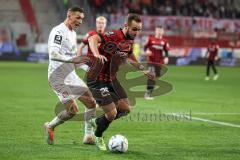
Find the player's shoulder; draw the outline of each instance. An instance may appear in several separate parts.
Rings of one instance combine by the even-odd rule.
[[[117,41],[121,39],[125,39],[124,38],[123,34],[121,30],[111,30],[109,31],[108,31],[102,34],[102,38],[103,36],[105,40],[110,41],[108,40],[113,41]]]
[[[154,35],[149,35],[148,38],[149,41],[153,41],[157,39],[156,38]]]
[[[162,41],[166,43],[169,43],[167,39],[166,38],[162,38]]]
[[[63,23],[60,24],[54,27],[53,28],[51,31],[52,35],[53,34],[63,35],[65,33],[65,29],[66,30],[64,25],[63,24]]]
[[[64,24],[62,23],[57,26],[53,27],[53,28],[50,33],[49,38],[49,39],[48,43],[50,44],[54,43],[58,45],[61,45],[63,39],[64,39],[66,31],[66,25],[64,29],[64,25],[63,27]]]
[[[96,30],[89,30],[91,31],[87,32],[87,35],[90,36],[94,35],[98,33]]]

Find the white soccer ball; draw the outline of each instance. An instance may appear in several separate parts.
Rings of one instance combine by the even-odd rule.
[[[108,147],[110,151],[115,152],[123,153],[127,151],[128,147],[128,141],[124,136],[120,135],[115,135],[111,137],[108,144]]]

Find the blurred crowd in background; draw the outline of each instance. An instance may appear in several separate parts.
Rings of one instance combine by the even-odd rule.
[[[87,32],[95,28],[95,20],[97,16],[104,16],[108,19],[107,26],[107,30],[116,29],[123,27],[125,17],[129,13],[137,13],[142,15],[143,25],[143,29],[140,35],[135,41],[137,48],[134,53],[140,55],[143,51],[142,47],[146,39],[149,35],[154,34],[154,30],[157,25],[162,25],[165,29],[165,33],[164,37],[169,41],[171,48],[170,57],[191,57],[187,62],[204,57],[205,48],[207,47],[210,39],[215,38],[220,45],[222,58],[223,57],[240,59],[240,5],[239,0],[50,0],[0,0],[0,12],[1,16],[0,27],[0,59],[18,59],[32,61],[48,61],[47,43],[49,34],[51,29],[66,19],[66,13],[68,8],[74,6],[81,6],[85,11],[85,18],[83,23],[77,31],[79,44]],[[178,60],[175,59],[174,63]]]
[[[224,18],[228,18],[232,19],[240,17],[240,12],[238,8],[234,4],[233,0],[216,1],[206,0],[177,0],[117,0],[113,2],[112,0],[90,0],[89,2],[91,6],[93,6],[95,11],[98,13],[115,14],[120,12],[121,13],[126,14],[130,12],[132,13],[136,13],[144,15],[161,16],[167,16],[171,15],[182,16],[198,16],[203,17]]]

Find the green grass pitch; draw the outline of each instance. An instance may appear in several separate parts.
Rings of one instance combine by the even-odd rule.
[[[43,130],[43,122],[53,119],[54,113],[54,107],[58,101],[57,97],[53,92],[48,85],[47,76],[47,64],[41,64],[14,62],[0,62],[0,160],[11,160],[18,159],[25,160],[29,159],[34,160],[56,159],[59,160],[63,159],[70,160],[82,159],[84,160],[89,159],[100,160],[104,159],[115,160],[125,159],[138,160],[144,159],[155,160],[219,160],[240,160],[240,154],[240,68],[230,68],[218,67],[220,78],[216,81],[204,81],[205,71],[205,66],[188,66],[184,67],[168,66],[168,71],[162,79],[171,83],[174,87],[173,91],[165,95],[156,98],[152,101],[147,101],[142,98],[137,98],[137,103],[129,117],[117,120],[110,127],[105,134],[106,143],[112,135],[119,134],[126,136],[129,142],[129,148],[127,153],[123,154],[113,154],[108,151],[104,152],[98,151],[95,146],[82,145],[83,129],[83,122],[68,122],[55,129],[55,146],[49,146],[46,144]],[[162,119],[151,119],[150,115],[158,112],[171,114],[174,113],[183,113],[190,114],[192,119],[167,119],[166,117]],[[142,117],[135,117],[140,113]],[[234,123],[237,126],[229,126]],[[81,104],[79,108],[83,108]],[[193,119],[200,118],[200,120]]]

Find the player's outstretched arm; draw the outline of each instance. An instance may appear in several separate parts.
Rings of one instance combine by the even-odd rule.
[[[146,68],[141,64],[139,63],[134,54],[131,54],[128,58],[131,65],[133,66],[144,73],[144,75],[145,75],[150,79],[154,79],[155,77],[156,76],[144,69]]]
[[[67,63],[72,63],[76,64],[83,63],[87,63],[87,62],[91,60],[86,56],[78,56],[71,58],[65,56],[60,54],[61,53],[55,52],[57,51],[52,51],[50,59],[54,61],[62,62]]]
[[[103,63],[108,60],[107,59],[107,58],[99,53],[98,48],[98,44],[101,43],[101,39],[99,35],[97,34],[94,35],[88,38],[89,46],[93,54],[97,59],[101,60],[102,64]]]

